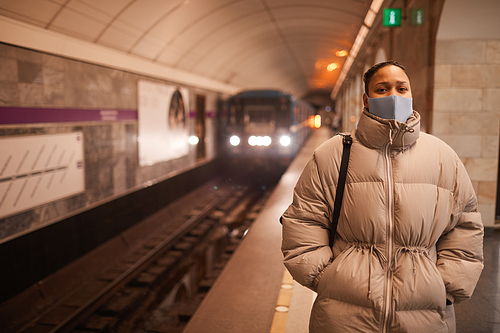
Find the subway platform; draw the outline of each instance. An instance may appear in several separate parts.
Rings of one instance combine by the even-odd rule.
[[[299,333],[308,332],[309,314],[316,294],[293,280],[284,267],[281,249],[281,225],[278,219],[292,201],[293,188],[304,166],[311,156],[315,148],[334,134],[324,127],[314,132],[282,177],[268,201],[246,236],[222,272],[185,328],[184,333],[213,332],[258,333],[262,332],[281,333]],[[455,305],[457,333],[472,333],[500,332],[500,233],[486,227],[484,241],[485,267],[472,298],[468,301]]]

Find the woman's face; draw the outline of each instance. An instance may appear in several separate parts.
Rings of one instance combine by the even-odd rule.
[[[379,69],[372,77],[368,85],[368,90],[369,96],[363,93],[363,102],[365,107],[369,110],[368,97],[373,98],[385,97],[392,95],[398,95],[405,98],[412,98],[412,94],[409,79],[404,71],[399,67],[393,65],[389,65]]]

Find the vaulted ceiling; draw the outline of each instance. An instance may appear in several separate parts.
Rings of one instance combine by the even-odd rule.
[[[0,0],[0,14],[22,22],[120,51],[165,66],[192,73],[243,88],[278,88],[303,96],[316,90],[325,91],[329,95],[333,88],[346,58],[339,51],[350,51],[370,8],[372,0]]]

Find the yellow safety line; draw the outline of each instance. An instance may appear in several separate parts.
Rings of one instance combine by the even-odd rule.
[[[285,331],[290,301],[293,289],[293,279],[289,272],[285,269],[283,276],[281,287],[280,289],[276,306],[270,331],[270,333],[284,333]]]

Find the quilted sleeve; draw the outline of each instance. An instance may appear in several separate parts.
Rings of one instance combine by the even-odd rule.
[[[330,261],[332,257],[332,252],[329,246],[330,218],[329,206],[325,198],[324,188],[321,184],[316,160],[314,156],[306,165],[294,189],[293,202],[284,213],[282,217],[283,231],[282,250],[284,257],[284,264],[297,282],[314,290],[316,284],[314,280]]]
[[[438,269],[443,279],[447,293],[447,299],[453,302],[459,302],[470,298],[474,290],[483,268],[483,240],[484,230],[480,213],[477,210],[477,200],[471,183],[464,166],[460,160],[457,162],[456,175],[456,183],[454,191],[455,202],[454,203],[449,230],[441,237],[437,244],[437,250],[438,258],[437,263]]]

